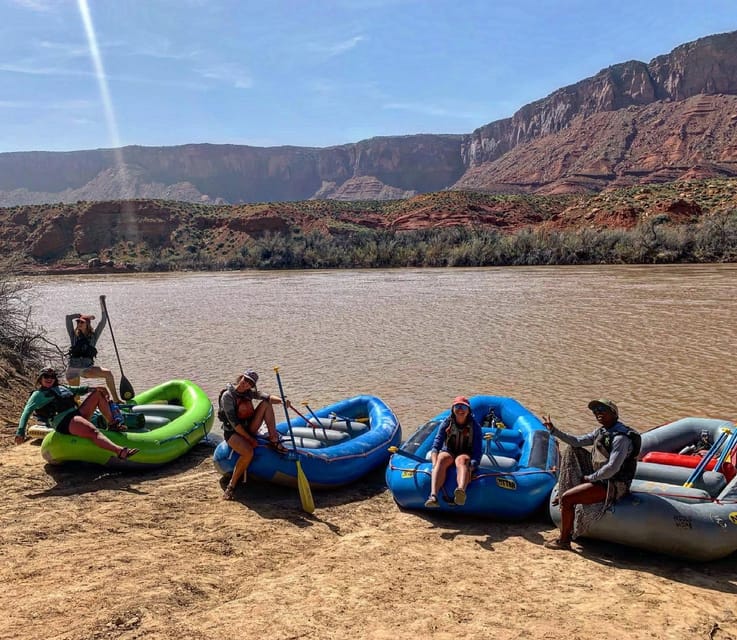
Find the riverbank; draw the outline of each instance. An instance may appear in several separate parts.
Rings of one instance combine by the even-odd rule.
[[[399,510],[384,487],[382,472],[344,490],[315,494],[317,509],[312,517],[300,511],[297,491],[256,483],[240,489],[237,501],[223,503],[217,474],[211,463],[212,446],[200,445],[182,459],[158,471],[138,474],[109,473],[100,468],[44,467],[37,441],[11,447],[11,426],[4,426],[0,456],[0,580],[5,586],[6,613],[0,620],[0,638],[112,639],[301,638],[487,637],[556,639],[621,637],[634,638],[737,638],[737,556],[712,564],[691,564],[601,543],[587,542],[572,553],[549,551],[541,545],[556,534],[546,517],[518,524],[431,516]]]

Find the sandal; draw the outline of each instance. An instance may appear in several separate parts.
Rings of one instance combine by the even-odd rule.
[[[284,446],[281,440],[269,440],[269,446],[281,454],[287,454],[289,450]]]
[[[230,484],[229,483],[224,491],[222,498],[224,500],[233,500],[234,498],[235,487],[234,487]]]
[[[556,539],[546,542],[542,545],[546,548],[556,550],[564,550],[571,551],[572,549],[570,540],[564,540],[560,538],[556,538]]]
[[[466,502],[466,491],[460,488],[456,488],[454,492],[454,503],[459,506],[463,506]]]
[[[439,503],[436,495],[432,494],[431,494],[424,504],[425,508],[439,508]]]
[[[139,449],[133,448],[123,447],[117,455],[118,458],[122,460],[126,460],[139,452]]]

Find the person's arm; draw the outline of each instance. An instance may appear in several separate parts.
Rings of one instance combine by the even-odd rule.
[[[228,422],[233,428],[239,423],[236,411],[236,406],[235,401],[230,391],[226,391],[221,398],[222,408]]]
[[[88,385],[78,386],[65,385],[67,389],[68,389],[75,395],[79,395],[79,396],[87,394],[93,387],[92,387]],[[99,387],[94,387],[95,388],[104,388],[101,386]]]
[[[542,421],[543,426],[555,437],[565,443],[575,448],[588,446],[593,444],[595,437],[599,430],[599,428],[591,432],[581,436],[577,436],[566,433],[555,427],[549,416],[543,416]]]
[[[436,456],[444,446],[447,434],[446,432],[447,426],[448,428],[450,418],[446,418],[441,424],[435,437],[432,445],[431,452]]]
[[[27,402],[22,412],[15,435],[15,442],[18,443],[22,442],[25,438],[26,428],[27,423],[33,411],[34,411],[48,403],[46,401],[40,402],[42,400],[46,400],[44,396],[37,390],[32,393]]]
[[[472,454],[470,463],[472,468],[473,469],[479,466],[482,455],[482,430],[480,425],[473,417],[473,433]]]
[[[607,480],[614,476],[620,469],[632,451],[632,440],[626,435],[618,434],[613,439],[611,452],[607,461],[599,470],[583,478],[586,482],[593,482]]]
[[[94,332],[93,344],[95,344],[99,338],[107,323],[107,318],[106,307],[103,303],[105,299],[104,295],[100,295],[101,316],[100,321]]]
[[[66,315],[66,327],[69,337],[71,343],[74,343],[75,332],[73,323],[75,319],[79,318],[81,314],[79,313],[74,313]]]

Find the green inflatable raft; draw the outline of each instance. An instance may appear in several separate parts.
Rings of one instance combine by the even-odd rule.
[[[138,394],[122,407],[128,431],[124,432],[103,431],[108,438],[121,446],[140,449],[138,453],[129,459],[121,460],[110,452],[98,447],[89,439],[58,433],[53,430],[44,437],[41,447],[42,457],[51,464],[60,464],[68,462],[88,462],[112,468],[142,468],[159,466],[176,459],[188,451],[209,433],[214,417],[212,403],[202,389],[189,380],[171,380]]]

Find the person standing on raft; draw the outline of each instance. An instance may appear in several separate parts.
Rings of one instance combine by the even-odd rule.
[[[554,437],[569,445],[562,455],[558,486],[558,498],[552,502],[560,505],[561,521],[559,538],[545,543],[548,549],[570,550],[575,526],[576,532],[584,532],[588,524],[596,520],[615,502],[628,493],[635,474],[641,443],[640,434],[619,421],[618,406],[609,399],[592,400],[587,406],[601,426],[590,433],[580,436],[571,435],[556,428],[548,415],[543,417],[542,423]],[[602,507],[593,511],[582,508],[576,509],[576,505],[594,505],[602,502]],[[583,448],[593,444],[592,451]]]
[[[70,385],[79,385],[82,377],[87,378],[104,379],[112,398],[115,403],[120,403],[112,371],[94,364],[97,353],[96,344],[107,323],[107,315],[104,304],[105,296],[101,294],[100,298],[101,310],[101,321],[95,329],[91,323],[95,316],[76,313],[66,315],[66,327],[70,340],[69,361],[65,376]],[[76,320],[76,327],[72,324]]]
[[[247,369],[238,378],[234,384],[229,383],[220,395],[218,416],[222,423],[224,436],[229,446],[240,455],[223,496],[227,500],[233,499],[236,486],[242,476],[245,483],[247,470],[253,458],[254,450],[259,444],[256,435],[262,423],[266,423],[270,444],[280,453],[287,453],[287,449],[281,444],[277,430],[273,404],[283,404],[279,397],[257,390],[258,374],[252,369]],[[291,403],[287,399],[287,407],[291,409]],[[259,401],[254,408],[253,400]]]

